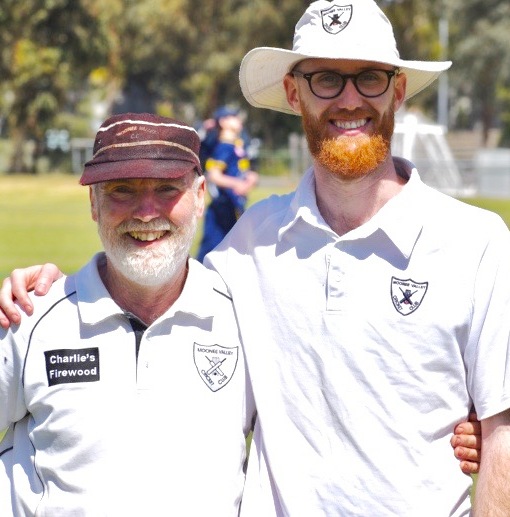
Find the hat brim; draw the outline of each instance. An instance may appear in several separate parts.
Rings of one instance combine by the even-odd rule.
[[[301,60],[311,58],[324,58],[353,60],[374,61],[366,56],[320,56],[304,54],[289,50],[269,47],[260,47],[252,50],[245,56],[241,64],[239,75],[241,89],[246,100],[255,107],[270,109],[290,114],[298,115],[288,104],[283,84],[284,77]],[[436,80],[440,73],[451,67],[451,61],[408,61],[395,58],[391,61],[375,61],[398,67],[407,77],[406,100],[415,95]]]
[[[80,185],[89,185],[106,181],[126,179],[176,179],[185,176],[187,173],[196,169],[199,174],[202,173],[199,167],[193,162],[185,160],[134,159],[130,160],[110,162],[86,164],[80,180]]]

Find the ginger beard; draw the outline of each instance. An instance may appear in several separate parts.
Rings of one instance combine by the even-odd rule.
[[[382,163],[390,152],[391,140],[393,134],[395,114],[392,106],[380,117],[375,110],[371,113],[361,112],[348,112],[344,110],[332,111],[327,111],[318,117],[312,115],[306,106],[302,106],[302,121],[311,154],[323,166],[343,179],[354,179],[362,177],[374,170]],[[336,118],[343,112],[348,116],[348,120],[360,119],[370,116],[375,122],[375,131],[373,135],[363,134],[352,136],[339,136],[335,138],[331,138],[326,135],[329,122],[332,118]]]

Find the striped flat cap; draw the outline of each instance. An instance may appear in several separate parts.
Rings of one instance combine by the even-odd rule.
[[[80,181],[83,186],[116,179],[150,178],[163,179],[183,177],[189,171],[195,169],[198,174],[202,174],[199,157],[200,140],[197,131],[192,127],[180,121],[147,113],[123,113],[108,118],[98,130],[95,140],[92,159],[86,163]]]

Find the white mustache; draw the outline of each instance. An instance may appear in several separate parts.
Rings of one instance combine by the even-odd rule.
[[[118,233],[121,234],[133,232],[166,232],[164,231],[174,232],[177,230],[177,226],[168,221],[154,220],[146,223],[138,222],[126,222],[121,224],[117,229]]]

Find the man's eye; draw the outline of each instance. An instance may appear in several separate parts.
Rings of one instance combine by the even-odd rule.
[[[365,84],[372,84],[381,82],[382,79],[381,74],[374,71],[368,71],[359,75],[359,76],[358,80]]]
[[[163,194],[170,194],[177,193],[178,191],[178,189],[173,185],[163,185],[157,188],[157,192]]]
[[[338,74],[332,73],[322,73],[317,75],[315,80],[320,86],[325,87],[338,87],[341,83],[342,79]]]
[[[118,186],[111,188],[109,192],[110,194],[127,195],[133,193],[133,189],[130,188],[126,186]]]

